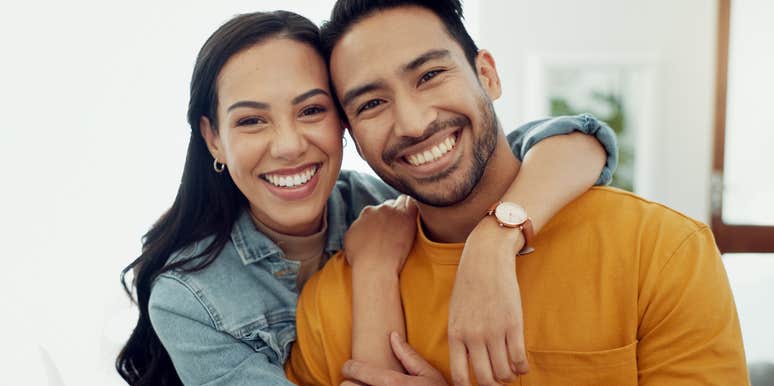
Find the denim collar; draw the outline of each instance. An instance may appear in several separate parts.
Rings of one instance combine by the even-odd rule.
[[[244,265],[256,263],[266,258],[284,258],[284,253],[274,242],[261,232],[257,230],[253,222],[248,208],[244,208],[233,225],[230,237]],[[343,237],[347,230],[346,215],[346,207],[339,193],[335,189],[327,204],[328,231],[325,252],[327,256],[331,256],[343,248]]]

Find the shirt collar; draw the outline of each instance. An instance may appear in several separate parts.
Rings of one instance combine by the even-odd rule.
[[[245,265],[255,263],[266,258],[273,257],[283,258],[284,253],[276,244],[265,235],[257,230],[252,220],[249,210],[245,207],[232,227],[231,238],[237,252]]]
[[[244,208],[235,222],[230,236],[237,252],[245,265],[255,263],[269,257],[284,258],[284,252],[268,237],[256,229],[248,209]],[[334,189],[327,203],[327,213],[328,233],[324,251],[326,256],[332,256],[343,248],[343,238],[348,228],[347,215],[347,205],[338,189]]]

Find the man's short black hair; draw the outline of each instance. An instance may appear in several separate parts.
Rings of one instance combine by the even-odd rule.
[[[330,60],[331,52],[342,36],[348,32],[351,27],[359,21],[379,11],[385,10],[402,6],[417,6],[425,8],[431,11],[440,18],[450,36],[459,43],[468,61],[475,70],[475,59],[478,51],[477,47],[465,28],[463,22],[463,13],[461,0],[338,0],[332,10],[330,20],[324,23],[321,28],[321,33],[324,53],[326,61]],[[385,32],[385,39],[389,39],[389,32]]]

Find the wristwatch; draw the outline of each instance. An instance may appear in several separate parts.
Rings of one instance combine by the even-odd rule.
[[[492,215],[501,227],[511,228],[515,228],[521,231],[525,240],[524,247],[519,251],[517,255],[523,255],[531,253],[535,250],[530,246],[530,242],[534,235],[531,218],[527,214],[526,210],[521,206],[515,203],[511,202],[498,201],[491,206],[487,211],[487,215]]]

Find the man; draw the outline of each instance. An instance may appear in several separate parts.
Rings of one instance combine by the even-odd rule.
[[[467,383],[468,375],[450,372],[475,352],[450,352],[445,318],[456,269],[466,236],[484,215],[504,225],[502,233],[524,231],[529,223],[518,203],[496,203],[519,170],[491,104],[501,94],[500,83],[492,55],[476,48],[462,25],[459,1],[375,1],[339,0],[323,32],[330,49],[329,62],[333,84],[361,154],[382,179],[418,201],[419,212],[417,237],[399,278],[408,343],[415,351],[392,335],[394,350],[412,377],[405,377],[365,365],[346,366],[347,375],[368,383],[388,382],[437,384],[454,379],[456,383]],[[726,275],[711,233],[706,226],[658,204],[616,189],[594,188],[553,217],[536,240],[528,240],[536,252],[517,260],[517,272],[522,294],[525,340],[531,370],[514,384],[543,385],[665,385],[694,384],[731,385],[748,384],[738,319]],[[343,379],[341,368],[350,357],[351,287],[345,258],[339,253],[307,284],[300,298],[297,316],[298,340],[286,369],[290,378],[304,384],[337,384]],[[438,145],[451,149],[431,162],[417,162],[417,155]],[[476,374],[488,374],[486,383],[491,383],[493,369],[474,369]]]

